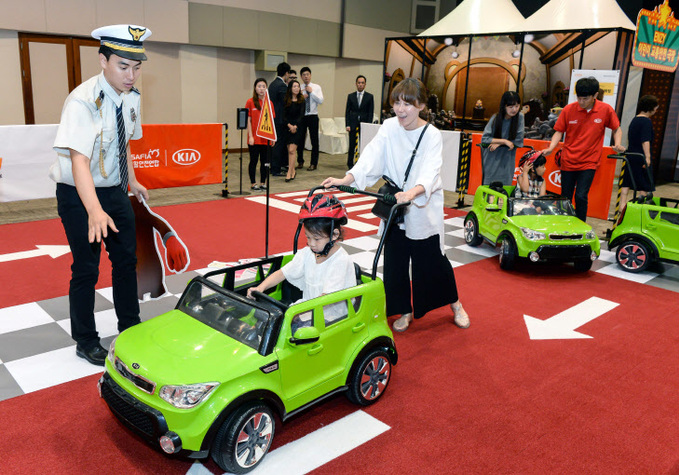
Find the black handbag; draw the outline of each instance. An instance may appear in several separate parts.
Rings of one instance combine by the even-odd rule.
[[[378,198],[375,203],[372,209],[373,214],[383,220],[388,220],[392,208],[396,203],[396,201],[387,201],[382,198]],[[387,176],[383,175],[384,184],[378,189],[379,194],[394,196],[396,193],[404,191],[394,181]],[[403,182],[404,186],[407,180],[420,143],[425,132],[429,124],[426,124],[418,139],[416,146],[411,155],[410,161],[406,170],[405,177]],[[399,208],[395,213],[393,221],[396,225],[404,222],[404,208]]]

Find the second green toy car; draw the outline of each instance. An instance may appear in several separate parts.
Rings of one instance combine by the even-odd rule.
[[[635,273],[647,270],[654,260],[679,264],[679,200],[649,196],[641,196],[628,202],[619,219],[616,227],[612,232],[608,247],[616,252],[616,259],[620,267],[626,271]]]
[[[531,262],[546,261],[558,261],[573,262],[575,268],[580,271],[588,271],[600,253],[600,243],[592,227],[577,218],[571,203],[567,198],[552,194],[534,198],[512,198],[514,186],[479,186],[475,194],[472,210],[468,213],[464,221],[464,235],[466,243],[471,246],[480,246],[484,240],[494,247],[500,245],[499,263],[501,268],[508,270],[513,268],[518,258],[528,258]]]

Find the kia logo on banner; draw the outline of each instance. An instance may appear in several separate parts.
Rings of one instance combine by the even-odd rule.
[[[201,156],[200,152],[196,150],[192,149],[183,149],[179,150],[172,155],[172,161],[180,165],[192,165],[196,163],[200,160]]]
[[[561,179],[560,170],[556,170],[549,174],[549,182],[556,186],[560,187],[561,185]]]

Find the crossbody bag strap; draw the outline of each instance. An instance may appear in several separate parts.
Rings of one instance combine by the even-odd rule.
[[[402,188],[404,188],[410,172],[413,162],[420,144],[423,137],[429,124],[428,122],[424,127],[420,135],[416,144],[415,148],[412,153],[409,164],[405,173],[405,177],[403,183]]]

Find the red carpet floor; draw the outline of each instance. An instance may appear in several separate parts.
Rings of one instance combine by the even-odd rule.
[[[152,208],[169,222],[190,249],[191,269],[205,268],[212,261],[230,261],[242,258],[259,257],[265,255],[265,207],[242,198]],[[0,287],[0,308],[67,295],[70,276],[71,253],[54,259],[48,256],[42,256],[1,263],[4,276],[10,277],[10,281]],[[0,226],[0,255],[36,249],[34,245],[68,245],[60,219],[44,221],[4,225]],[[269,254],[291,250],[297,223],[294,214],[272,208],[270,212],[270,231]],[[110,265],[106,255],[102,253],[98,288],[111,286]],[[347,229],[349,237],[353,231]]]
[[[568,267],[522,266],[514,272],[500,272],[496,259],[487,259],[455,269],[460,294],[473,323],[467,331],[454,327],[449,310],[440,309],[415,322],[406,333],[395,335],[400,357],[385,397],[365,411],[392,429],[316,470],[316,473],[516,473],[527,474],[560,473],[679,473],[679,398],[676,394],[679,353],[679,303],[674,292],[633,283],[596,273],[578,274]],[[3,468],[5,473],[186,473],[192,462],[171,459],[150,448],[118,424],[96,393],[96,375],[0,402],[0,417],[5,432],[0,442]],[[241,224],[246,214],[259,212],[256,204],[223,201],[200,204],[205,213],[186,213],[182,205],[158,209],[188,243],[201,242],[200,248],[192,251],[192,268],[199,268],[216,259],[229,260],[262,255],[264,222],[246,227]],[[577,329],[593,338],[568,340],[530,340],[523,315],[544,320],[592,297],[609,300],[620,305]],[[293,441],[358,409],[340,395],[278,427],[275,447]],[[29,267],[15,268],[17,286],[30,290],[30,277],[55,296],[65,295],[69,255],[57,267],[41,257]],[[0,253],[22,251],[40,235],[63,239],[59,221],[26,225],[9,244],[5,238],[8,229],[0,227]],[[271,233],[270,254],[290,249],[295,224],[293,214],[272,210],[272,227],[286,232]],[[14,293],[2,288],[3,305]],[[205,461],[206,468],[219,474],[217,466]]]

